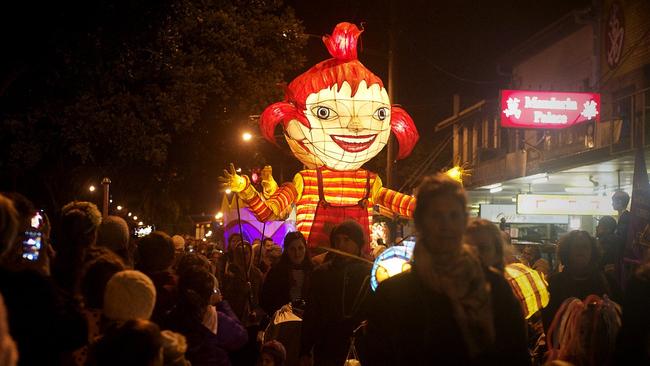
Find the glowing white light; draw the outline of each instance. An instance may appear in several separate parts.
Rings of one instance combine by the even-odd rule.
[[[225,191],[226,194],[230,194],[232,192],[230,188],[227,188]]]
[[[584,194],[592,194],[595,192],[594,191],[593,187],[566,187],[565,190],[567,193]]]
[[[120,205],[118,205],[117,208],[118,211],[122,210],[124,208]]]
[[[110,198],[109,203],[113,203],[113,200],[111,199]]]
[[[248,132],[244,132],[242,135],[242,139],[247,142],[251,140],[253,136],[252,135],[252,134]]]
[[[492,188],[488,191],[491,193],[497,193],[502,191],[503,189],[502,185],[497,187]]]
[[[132,213],[130,212],[128,212],[127,216],[131,217],[132,215]]]
[[[133,218],[133,220],[137,221],[138,217],[134,215]]]
[[[549,181],[549,180],[548,176],[543,176],[545,177],[536,178],[531,181],[532,184],[536,184],[545,183]]]
[[[137,223],[139,224],[138,225],[142,226],[143,225],[144,225],[142,221],[141,221]]]
[[[218,212],[215,216],[215,219],[218,220],[222,219],[223,218],[223,214],[222,212]]]
[[[97,188],[93,185],[90,185],[89,188],[88,188],[90,192],[94,192],[96,189]]]
[[[205,237],[211,237],[213,233],[211,230],[209,231],[205,234]]]

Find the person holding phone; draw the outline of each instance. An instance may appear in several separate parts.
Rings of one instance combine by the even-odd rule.
[[[4,195],[11,200],[17,214],[18,230],[13,242],[4,255],[0,264],[0,292],[4,298],[9,316],[9,327],[17,344],[21,365],[57,365],[67,353],[82,346],[87,341],[85,319],[76,306],[75,300],[64,295],[49,278],[49,260],[51,253],[49,246],[49,223],[43,211],[36,215],[37,211],[28,199],[16,192]],[[39,226],[41,237],[41,245],[38,249],[38,257],[24,258],[25,249],[24,243],[29,236],[24,233],[33,229],[32,220],[35,225],[40,214],[42,221]],[[34,253],[32,248],[28,248],[30,253]]]

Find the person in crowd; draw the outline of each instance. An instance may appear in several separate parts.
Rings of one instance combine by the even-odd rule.
[[[185,354],[187,351],[187,342],[185,337],[181,334],[168,330],[161,331],[163,352],[164,366],[191,366],[191,363],[186,359]]]
[[[223,296],[231,305],[236,315],[246,327],[259,323],[261,316],[259,305],[259,294],[262,282],[262,273],[251,263],[252,257],[252,246],[247,242],[235,242],[233,247],[229,249],[229,260],[223,282]]]
[[[124,270],[126,266],[118,255],[108,250],[107,252],[99,256],[88,263],[85,268],[81,280],[81,294],[83,298],[83,313],[86,319],[88,334],[88,344],[73,353],[75,365],[85,365],[88,353],[88,345],[102,334],[102,310],[104,302],[104,293],[107,283],[115,274]]]
[[[125,220],[118,216],[108,216],[103,219],[99,227],[97,237],[97,246],[108,248],[120,257],[125,265],[129,267],[133,267],[132,253],[130,246],[130,240],[129,227]]]
[[[9,192],[4,195],[12,204],[18,221],[17,234],[5,253],[1,258],[3,267],[8,270],[16,272],[25,270],[36,271],[46,277],[51,276],[51,259],[53,256],[53,252],[50,242],[50,226],[48,216],[43,212],[37,211],[32,202],[24,196],[15,192]],[[37,215],[42,218],[42,222],[38,230],[41,234],[41,247],[37,260],[28,260],[23,257],[23,247],[22,242],[26,239],[25,235],[27,231],[34,231],[32,224],[32,219]]]
[[[286,358],[286,352],[284,346],[280,342],[273,340],[267,342],[262,345],[260,359],[258,363],[259,366],[284,366]]]
[[[142,319],[149,320],[153,312],[156,301],[156,289],[154,284],[150,278],[145,274],[139,271],[133,270],[124,270],[113,275],[107,283],[104,293],[103,310],[103,315],[110,322],[121,322],[134,319]]]
[[[196,266],[203,268],[207,271],[211,273],[212,267],[208,259],[203,255],[195,253],[185,253],[179,260],[177,265],[176,272],[179,277],[182,276],[185,271],[190,269]]]
[[[551,266],[549,262],[541,256],[541,252],[538,245],[526,245],[522,252],[522,259],[529,267],[542,273],[546,276],[549,276],[551,272]]]
[[[52,264],[52,276],[59,286],[61,288],[71,294],[77,294],[79,283],[84,265],[91,248],[95,245],[97,237],[97,232],[102,220],[101,214],[94,203],[82,201],[75,201],[65,205],[62,209],[60,227],[60,235],[56,249],[57,253],[55,259]]]
[[[620,190],[615,192],[612,196],[612,206],[614,210],[618,212],[619,219],[617,225],[615,233],[624,243],[627,239],[627,235],[629,223],[631,216],[630,212],[627,210],[630,200],[630,196],[625,192]]]
[[[18,218],[18,214],[14,206],[12,201],[8,198],[0,194],[0,258],[4,256],[13,245],[17,235],[19,226]]]
[[[175,255],[175,248],[172,239],[165,233],[160,231],[156,231],[140,239],[137,248],[137,261],[136,268],[146,274],[155,283],[157,297],[152,319],[156,323],[160,322],[165,315],[170,311],[176,300],[176,291],[177,279],[171,268],[174,263]]]
[[[550,295],[549,305],[542,312],[544,327],[547,330],[559,307],[566,299],[573,297],[583,300],[589,295],[606,296],[615,301],[620,301],[620,290],[614,280],[605,276],[600,267],[600,257],[596,240],[586,231],[574,230],[562,237],[558,245],[557,253],[560,263],[564,266],[564,270],[548,277],[548,288]]]
[[[616,234],[617,224],[616,220],[610,216],[603,216],[598,222],[596,229],[596,235],[598,242],[599,249],[602,254],[601,267],[605,272],[614,274],[622,258],[625,242],[621,240]]]
[[[650,257],[646,258],[645,262],[637,269],[627,282],[627,285],[623,301],[622,324],[617,342],[617,346],[615,356],[616,365],[650,365],[650,312],[647,310],[650,309]],[[646,253],[646,257],[650,254]]]
[[[17,214],[17,234],[3,255],[0,270],[0,292],[4,298],[9,317],[9,327],[11,334],[17,345],[21,365],[59,365],[67,354],[84,345],[87,340],[85,320],[75,301],[55,285],[49,277],[49,256],[48,243],[49,229],[44,226],[42,245],[38,261],[32,261],[22,258],[22,243],[25,239],[24,232],[31,227],[31,220],[36,212],[32,202],[16,192],[3,195],[10,200],[15,210],[8,215]],[[8,238],[12,237],[14,220],[9,219],[9,224],[3,228],[0,237]],[[0,209],[5,211],[10,205],[6,200]]]
[[[306,252],[307,245],[304,236],[299,232],[290,232],[285,236],[284,243],[284,251],[278,264],[271,268],[262,287],[261,300],[261,305],[268,315],[273,315],[278,309],[296,299],[306,297],[308,291],[306,291],[313,268],[312,262]]]
[[[215,277],[202,267],[194,266],[185,270],[179,278],[179,301],[164,322],[165,326],[184,335],[187,339],[188,345],[186,356],[192,365],[230,365],[227,351],[234,351],[244,345],[248,338],[247,332],[235,317],[231,317],[227,313],[217,312],[214,305],[217,301],[222,302],[219,295],[218,283]]]
[[[503,273],[505,265],[504,263],[503,242],[503,238],[498,227],[487,220],[483,219],[473,219],[468,225],[465,235],[465,242],[476,249],[483,266],[487,268],[491,268]]]
[[[301,364],[306,365],[313,361],[314,365],[342,365],[345,360],[353,331],[365,320],[368,309],[370,264],[361,258],[363,248],[367,242],[361,227],[356,221],[345,221],[334,228],[330,235],[331,247],[349,254],[358,258],[339,255],[332,255],[327,258],[325,263],[317,268],[312,275],[302,327],[302,337],[300,350]]]
[[[268,237],[265,237],[261,244],[263,247],[264,259],[267,263],[270,268],[276,265],[280,260],[282,255],[283,249],[279,245],[274,242],[272,238]]]
[[[240,365],[253,365],[257,359],[259,354],[259,345],[257,341],[257,334],[260,329],[260,325],[265,315],[263,310],[259,305],[259,295],[263,279],[263,274],[252,262],[252,247],[247,241],[233,242],[233,246],[228,249],[229,260],[227,264],[223,282],[223,296],[232,306],[234,312],[248,331],[248,343],[237,352],[232,354],[233,363]]]
[[[176,235],[172,236],[172,241],[174,245],[175,251],[173,268],[175,269],[177,266],[178,262],[185,252],[185,245],[186,243],[184,238],[180,235]]]
[[[387,279],[380,284],[374,297],[368,318],[366,343],[368,364],[375,365],[490,365],[526,365],[530,363],[526,342],[526,327],[520,306],[502,275],[487,276],[479,260],[471,249],[462,244],[468,219],[466,194],[460,183],[441,173],[425,178],[418,189],[414,220],[418,235],[414,251],[414,261],[412,270]]]
[[[142,319],[133,319],[122,323],[113,325],[99,341],[93,345],[90,364],[94,366],[113,366],[117,365],[126,366],[164,366],[163,353],[163,341],[159,327],[155,323]]]
[[[18,351],[15,343],[10,333],[9,326],[7,318],[8,318],[7,310],[5,306],[3,297],[0,294],[0,365],[7,366],[16,366],[18,361]],[[4,204],[1,201],[3,197],[0,197],[0,205]],[[2,228],[0,228],[0,233],[2,233]]]

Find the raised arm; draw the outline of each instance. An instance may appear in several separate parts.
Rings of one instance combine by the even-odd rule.
[[[373,191],[374,203],[378,204],[388,209],[394,213],[407,217],[412,217],[415,206],[416,199],[409,195],[405,194],[383,187],[382,183],[379,177],[377,177],[373,185]]]
[[[224,170],[224,176],[220,179],[226,187],[237,193],[239,198],[245,202],[259,221],[264,222],[274,220],[281,220],[285,218],[289,208],[299,197],[299,192],[303,191],[296,186],[302,186],[302,177],[298,173],[292,182],[286,183],[279,187],[268,199],[264,200],[250,182],[249,177],[238,175],[231,163],[230,171]]]

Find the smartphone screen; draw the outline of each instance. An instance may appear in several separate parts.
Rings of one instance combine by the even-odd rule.
[[[42,245],[42,233],[37,230],[29,230],[25,232],[25,237],[23,241],[23,251],[22,255],[23,259],[30,261],[35,261],[39,259],[40,252]]]
[[[32,227],[24,233],[23,248],[22,255],[23,259],[30,261],[35,261],[39,259],[40,252],[42,245],[42,232],[41,232],[44,220],[42,215],[40,211],[37,211],[31,219],[30,226]]]

